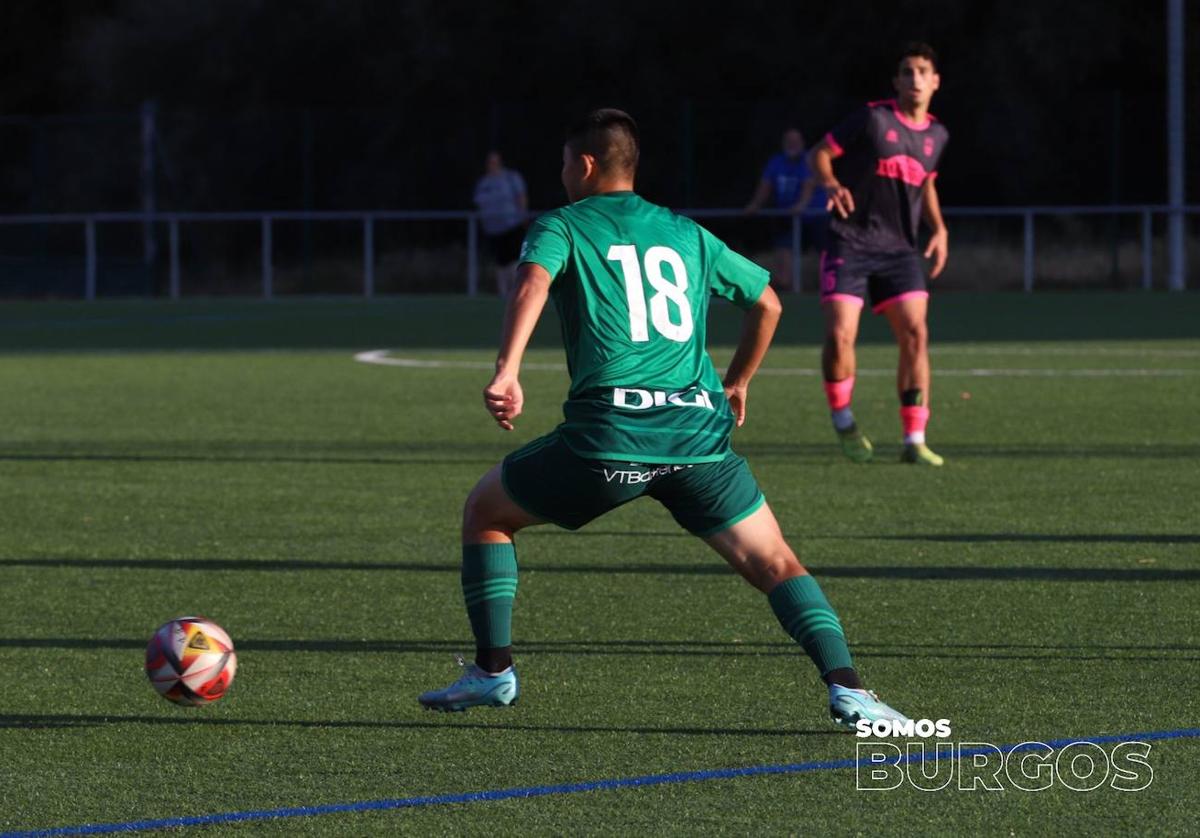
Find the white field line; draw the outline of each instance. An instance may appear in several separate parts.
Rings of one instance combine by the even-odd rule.
[[[1035,377],[1056,378],[1099,378],[1114,377],[1159,378],[1187,377],[1200,374],[1200,369],[1187,369],[1101,368],[1097,369],[979,368],[955,369],[938,368],[934,373],[937,378]],[[491,370],[495,366],[489,362],[477,361],[392,357],[389,349],[360,352],[354,355],[354,360],[363,363],[414,369],[454,369]],[[820,375],[819,367],[764,367],[759,370],[759,375],[813,377]],[[522,365],[522,370],[566,372],[566,364],[552,363],[527,363]],[[896,369],[859,368],[856,374],[860,376],[893,377]]]
[[[390,357],[391,350],[384,349],[360,352],[354,355],[354,360],[362,363],[409,368],[452,369],[494,369],[494,362],[468,361]],[[558,363],[522,363],[521,370],[560,371],[566,372],[566,365]]]
[[[1160,358],[1200,358],[1200,349],[1137,347],[1090,347],[1030,346],[952,346],[930,347],[930,355],[949,357],[960,355],[977,355],[1046,357],[1050,356],[1079,357],[1102,356]]]
[[[1182,369],[1147,369],[1121,368],[1103,369],[1001,368],[969,368],[951,369],[939,367],[934,369],[933,376],[937,378],[1037,377],[1046,378],[1103,378],[1110,377],[1163,378],[1186,377],[1200,374],[1200,370]],[[821,371],[817,368],[760,368],[758,375],[817,376]],[[895,368],[858,368],[855,375],[871,377],[876,376],[893,377],[897,374]]]

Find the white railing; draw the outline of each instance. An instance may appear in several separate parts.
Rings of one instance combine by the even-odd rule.
[[[471,211],[246,211],[238,212],[113,212],[50,214],[0,215],[0,225],[82,225],[84,238],[83,298],[93,301],[97,295],[98,260],[96,226],[103,223],[166,223],[168,230],[168,293],[171,299],[181,298],[180,224],[198,222],[259,222],[261,234],[261,296],[266,300],[274,297],[273,223],[280,221],[359,221],[362,226],[363,267],[362,295],[369,298],[375,296],[375,223],[382,221],[462,221],[466,227],[466,292],[470,297],[479,293],[479,213]],[[1190,205],[1177,210],[1165,205],[1065,206],[995,207],[943,207],[946,218],[965,217],[1023,218],[1023,289],[1031,293],[1035,283],[1035,219],[1040,216],[1141,216],[1141,287],[1148,290],[1153,286],[1152,244],[1154,215],[1200,214],[1200,206]],[[803,217],[821,217],[822,212],[810,211],[803,216],[781,210],[761,211],[758,216],[790,217],[792,261],[791,291],[801,293],[803,286],[801,251],[803,246]],[[685,209],[677,212],[696,219],[722,219],[747,218],[741,209]]]

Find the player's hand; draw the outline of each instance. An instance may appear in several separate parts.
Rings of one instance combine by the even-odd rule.
[[[927,259],[933,258],[934,262],[930,274],[931,279],[936,278],[943,272],[948,256],[948,231],[943,227],[932,235],[923,256]]]
[[[499,426],[505,430],[514,430],[512,420],[519,416],[523,408],[523,392],[517,377],[509,373],[497,373],[483,392],[485,407]]]
[[[748,388],[744,385],[736,385],[724,384],[724,391],[736,421],[736,426],[740,427],[744,424],[746,411],[747,392]]]
[[[827,188],[828,197],[826,205],[827,211],[834,212],[841,218],[845,219],[856,210],[852,193],[848,188],[840,184]]]

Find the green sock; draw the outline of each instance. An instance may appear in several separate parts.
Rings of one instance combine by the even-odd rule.
[[[851,657],[839,619],[814,578],[808,574],[787,579],[768,592],[768,600],[777,618],[785,631],[803,647],[823,676],[833,670],[853,667]]]
[[[478,650],[511,647],[512,608],[517,587],[517,565],[515,548],[513,543],[463,544],[461,580],[465,603]]]

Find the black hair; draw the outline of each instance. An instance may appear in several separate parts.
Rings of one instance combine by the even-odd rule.
[[[640,151],[639,131],[636,122],[628,113],[614,108],[601,108],[592,111],[572,125],[567,132],[566,144],[575,155],[588,154],[595,158],[597,166],[601,172],[625,172],[631,174],[636,172]]]
[[[904,45],[900,53],[894,66],[898,67],[906,58],[913,57],[917,57],[927,59],[933,66],[936,73],[938,70],[938,59],[937,54],[933,47],[926,42],[918,41],[911,41]]]

